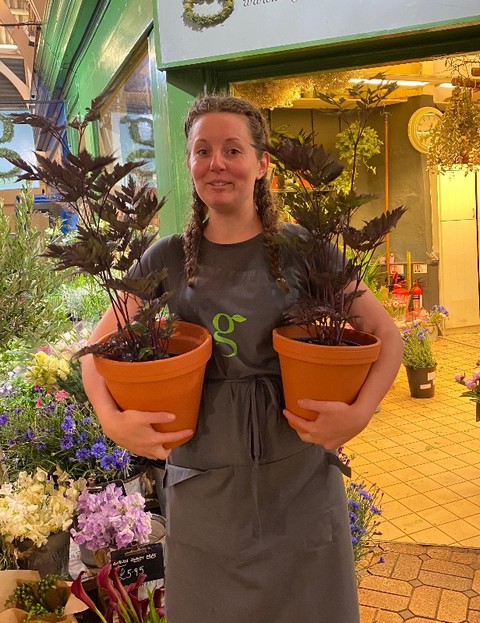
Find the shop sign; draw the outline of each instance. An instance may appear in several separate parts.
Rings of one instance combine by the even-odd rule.
[[[479,0],[453,0],[447,3],[434,0],[402,0],[370,0],[365,3],[354,0],[338,0],[334,3],[317,0],[157,0],[161,62],[161,68],[266,52],[315,46],[324,44],[433,28],[440,28],[453,23],[480,23],[480,13]]]

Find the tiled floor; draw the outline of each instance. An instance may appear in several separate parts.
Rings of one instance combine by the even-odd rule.
[[[382,540],[471,547],[480,547],[480,423],[475,420],[475,404],[461,396],[462,386],[454,381],[454,375],[458,372],[472,373],[480,356],[480,333],[441,336],[432,346],[438,362],[435,397],[427,399],[415,399],[410,397],[405,371],[402,367],[393,386],[383,401],[380,412],[375,415],[368,428],[346,447],[347,453],[354,456],[351,464],[354,479],[377,485],[383,492],[383,516],[380,528]]]
[[[463,387],[453,380],[457,372],[472,373],[480,356],[480,333],[466,333],[441,337],[433,345],[438,364],[435,396],[430,399],[415,399],[410,397],[405,371],[402,367],[394,384],[368,428],[346,447],[346,452],[355,457],[352,461],[353,479],[377,485],[383,493],[382,507],[383,513],[378,540],[385,563],[377,563],[378,554],[372,559],[374,563],[360,581],[361,623],[480,623],[480,548],[480,514],[480,423],[475,420],[475,404],[460,396]]]

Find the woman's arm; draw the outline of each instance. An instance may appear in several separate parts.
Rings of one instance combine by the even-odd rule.
[[[360,433],[368,424],[373,414],[395,379],[401,363],[403,351],[403,342],[399,331],[392,319],[363,282],[359,288],[367,290],[363,295],[354,300],[351,311],[352,323],[356,329],[373,334],[381,339],[381,349],[377,361],[372,364],[366,380],[355,402],[351,405],[340,402],[317,401],[306,398],[299,402],[301,407],[318,412],[317,420],[309,421],[284,409],[284,414],[290,422],[303,431],[298,434],[306,442],[319,444],[329,449],[336,449]]]
[[[175,419],[175,415],[163,412],[146,412],[134,410],[121,411],[111,395],[103,379],[96,369],[92,354],[82,357],[82,377],[85,390],[96,413],[105,434],[117,444],[138,455],[154,459],[165,459],[170,452],[163,447],[163,443],[180,441],[192,435],[193,431],[185,430],[172,433],[162,433],[155,430],[153,424],[169,422]],[[103,336],[117,328],[116,318],[113,311],[110,307],[95,328],[89,340],[91,344]],[[138,305],[132,298],[128,306],[133,316]]]

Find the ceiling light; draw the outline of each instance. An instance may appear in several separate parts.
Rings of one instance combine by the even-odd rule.
[[[451,84],[453,83],[447,82],[443,82],[445,83],[441,83],[437,86],[441,87],[446,88],[452,88],[455,86]]]
[[[0,50],[14,50],[18,49],[17,45],[15,44],[8,44],[2,43],[4,44],[0,44]]]
[[[354,83],[359,83],[363,82],[369,84],[388,84],[395,83],[399,86],[421,87],[425,86],[429,83],[424,81],[411,80],[407,80],[381,79],[371,79],[353,78],[348,81]]]

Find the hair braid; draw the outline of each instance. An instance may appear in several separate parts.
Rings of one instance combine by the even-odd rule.
[[[202,237],[202,233],[205,226],[205,214],[206,208],[194,188],[192,192],[192,211],[191,216],[185,228],[183,235],[183,245],[185,257],[185,270],[187,283],[190,287],[194,287],[196,280],[199,250]]]

